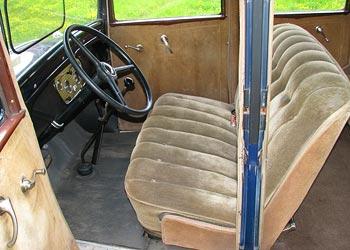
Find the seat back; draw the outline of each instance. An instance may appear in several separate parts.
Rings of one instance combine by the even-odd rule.
[[[280,234],[286,224],[299,207],[328,156],[349,116],[350,84],[348,79],[334,59],[320,43],[306,31],[299,27],[291,24],[282,24],[274,26],[272,73],[272,80],[270,92],[270,100],[267,163],[266,173],[265,202],[262,249],[269,249]]]
[[[166,244],[196,249],[231,249],[240,242],[234,238],[239,236],[242,192],[241,187],[242,178],[241,166],[244,160],[244,143],[242,139],[242,119],[238,119],[237,127],[232,126],[232,105],[205,98],[168,93],[159,98],[140,132],[125,179],[125,189],[141,223],[149,233],[161,237]],[[265,190],[264,217],[262,225],[261,249],[270,249],[288,221],[300,205],[324,163],[344,125],[348,119],[350,110],[350,82],[336,62],[323,46],[306,31],[293,24],[275,25],[274,30],[272,73],[272,82],[270,86],[270,98],[266,152]],[[236,109],[238,118],[243,116],[242,89],[241,87]]]

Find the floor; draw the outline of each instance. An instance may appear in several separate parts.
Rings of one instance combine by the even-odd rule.
[[[159,240],[149,238],[144,234],[126,197],[124,190],[123,181],[129,158],[137,136],[136,132],[113,135],[109,134],[105,135],[103,147],[99,163],[96,167],[93,175],[84,178],[76,175],[76,168],[80,160],[78,156],[80,150],[84,144],[88,135],[73,123],[66,132],[53,140],[49,145],[48,150],[52,157],[55,166],[50,166],[49,173],[52,184],[63,212],[82,250],[108,250],[141,249],[155,250],[172,249],[164,246]],[[348,125],[342,133],[324,167],[305,200],[295,215],[297,230],[282,234],[274,245],[272,250],[313,249],[350,249],[350,150],[350,131]]]
[[[317,249],[320,250],[337,249],[341,250],[350,249],[350,159],[350,131],[348,125],[343,131],[320,174],[314,184],[295,216],[297,230],[282,234],[277,241],[272,249],[277,250]]]
[[[79,155],[81,150],[89,138],[89,134],[73,122],[66,127],[64,132],[55,137],[47,146],[43,154],[51,156],[52,162],[48,169],[51,183],[63,213],[81,250],[122,250],[133,249],[156,250],[181,250],[178,248],[164,245],[161,240],[148,237],[139,223],[124,190],[124,178],[132,150],[135,144],[138,133],[109,133],[104,135],[102,147],[98,163],[95,167],[92,175],[85,177],[79,176],[76,171],[77,167],[81,161]],[[88,151],[86,159],[91,158],[92,152]]]
[[[121,246],[139,249],[144,249],[149,245],[149,240],[144,234],[143,229],[138,222],[135,213],[128,200],[124,190],[124,179],[132,150],[136,141],[137,133],[112,134],[105,134],[99,161],[94,167],[93,174],[83,177],[77,174],[76,168],[80,163],[79,152],[78,148],[67,142],[67,138],[62,138],[63,136],[70,137],[79,137],[80,141],[86,140],[87,136],[76,124],[73,129],[68,127],[68,135],[61,135],[53,140],[49,145],[50,155],[52,153],[53,163],[60,163],[57,158],[64,158],[55,154],[55,149],[62,148],[67,148],[70,153],[65,155],[65,161],[60,164],[63,166],[50,166],[49,171],[49,175],[56,176],[56,180],[52,182],[56,196],[67,221],[75,237],[80,240],[95,242],[106,245]],[[59,176],[57,169],[60,169],[61,177],[57,180]],[[88,160],[92,152],[86,156]],[[56,173],[53,172],[56,168]]]
[[[85,241],[77,240],[77,244],[78,244],[80,250],[134,250],[130,248],[121,247],[117,246],[113,246],[101,244]]]

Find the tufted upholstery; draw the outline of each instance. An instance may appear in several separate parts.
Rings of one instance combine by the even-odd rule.
[[[232,228],[236,227],[236,202],[242,194],[237,194],[237,142],[236,129],[230,125],[232,105],[204,98],[175,94],[167,94],[158,99],[152,112],[144,124],[132,155],[125,183],[126,191],[141,223],[147,230],[157,235],[161,234],[160,220],[164,214],[169,213],[205,222]],[[299,205],[324,162],[342,128],[349,116],[350,83],[338,65],[320,43],[304,30],[290,23],[274,26],[273,58],[272,63],[272,82],[270,88],[270,100],[268,127],[268,146],[266,174],[266,198],[265,207],[268,222],[263,229],[269,234],[262,248],[269,248]],[[280,193],[284,190],[295,190],[290,196],[291,202],[282,202],[285,197]],[[298,177],[293,177],[293,171],[301,171]],[[309,179],[304,182],[302,170],[307,172],[304,177]],[[295,185],[284,186],[292,180]],[[316,147],[316,153],[311,151]]]
[[[349,81],[331,56],[325,51],[324,47],[320,44],[304,30],[294,25],[287,25],[283,24],[274,26],[273,58],[270,111],[269,119],[268,156],[267,178],[266,187],[267,198],[269,199],[280,183],[297,155],[304,150],[303,147],[307,145],[308,141],[328,118],[335,112],[344,106],[349,101],[350,91]]]
[[[281,24],[274,27],[273,40],[272,81],[270,88],[269,124],[267,165],[266,170],[266,191],[264,217],[262,249],[269,249],[277,238],[281,231],[300,205],[324,163],[349,116],[350,84],[346,76],[334,59],[320,43],[306,31],[301,28],[291,24]]]
[[[230,124],[232,105],[204,98],[174,94],[166,94],[159,98],[152,112],[144,124],[132,155],[126,178],[126,190],[135,209],[141,212],[138,217],[142,225],[155,234],[160,234],[160,227],[159,218],[162,213],[182,214],[188,217],[213,223],[235,227],[235,217],[237,189],[236,162],[237,158],[236,151],[236,131]]]

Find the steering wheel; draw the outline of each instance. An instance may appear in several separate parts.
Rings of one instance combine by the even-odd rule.
[[[97,30],[87,26],[79,25],[71,25],[65,30],[64,37],[64,49],[71,64],[79,75],[96,95],[103,100],[119,111],[119,112],[134,116],[142,116],[148,113],[153,104],[151,90],[146,80],[138,66],[122,48],[104,34]],[[141,86],[146,98],[146,106],[142,109],[135,109],[128,106],[123,95],[123,93],[118,86],[118,82],[119,74],[130,74],[130,73],[134,75]],[[96,57],[73,33],[73,31],[83,31],[88,33],[99,39],[126,65],[117,67],[113,67],[106,62],[100,61]],[[78,62],[71,47],[71,43],[75,43],[81,51],[94,66],[97,72],[96,76],[92,79]],[[102,85],[107,85],[112,94],[112,95],[102,89]]]

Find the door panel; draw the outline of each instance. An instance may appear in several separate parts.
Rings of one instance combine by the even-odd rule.
[[[154,95],[154,100],[164,93],[173,92],[202,96],[231,103],[234,90],[237,82],[237,71],[238,67],[236,59],[238,60],[238,1],[227,1],[226,8],[226,17],[206,20],[193,20],[185,22],[176,22],[159,21],[155,23],[115,23],[110,26],[110,37],[121,46],[142,44],[144,49],[141,53],[129,48],[125,51],[132,57],[143,72],[150,85]],[[167,35],[173,54],[168,50],[162,42],[160,36]],[[141,100],[132,96],[136,93],[128,93],[129,101],[136,100]],[[114,63],[117,63],[114,57]]]
[[[350,14],[328,14],[330,15],[322,14],[324,15],[316,14],[300,16],[294,15],[283,15],[275,17],[275,24],[282,23],[293,23],[298,25],[306,29],[322,43],[344,69],[349,66],[350,62],[350,19]],[[330,42],[326,42],[322,35],[316,32],[316,26],[322,26],[324,31]]]
[[[42,250],[50,249],[54,250],[69,249],[78,249],[77,245],[60,209],[53,192],[47,175],[37,175],[35,186],[30,190],[24,193],[21,190],[20,183],[23,176],[29,179],[32,178],[33,171],[37,169],[45,169],[43,161],[31,121],[20,96],[19,95],[18,100],[10,99],[10,104],[17,101],[22,114],[25,112],[24,118],[18,124],[12,124],[12,130],[5,130],[4,126],[0,127],[1,142],[6,142],[0,152],[0,196],[6,198],[10,198],[18,223],[18,232],[17,241],[11,249],[19,250],[28,249]],[[10,216],[6,212],[0,216],[0,249],[7,249],[7,243],[12,239],[13,229],[13,224]],[[1,44],[0,50],[1,58],[1,67],[2,77],[6,77],[10,83],[14,78],[7,65],[5,59],[9,60],[0,36]],[[16,94],[20,93],[18,87],[14,87],[15,91],[12,93],[16,99]],[[7,122],[12,122],[12,115],[8,115]],[[2,87],[7,93],[8,87],[4,87],[4,83],[2,78]],[[3,103],[7,101],[2,98]]]
[[[18,234],[17,241],[12,249],[76,249],[75,242],[62,214],[51,188],[47,175],[37,175],[35,187],[24,194],[21,190],[20,185],[20,181],[23,176],[31,178],[34,170],[45,168],[33,131],[32,125],[28,114],[20,123],[1,152],[0,155],[0,195],[4,197],[10,197],[18,222]],[[3,249],[12,237],[12,222],[9,216],[4,215],[0,217],[0,226],[1,230],[0,239],[0,248]]]

